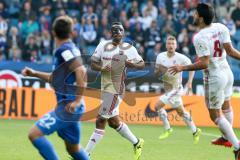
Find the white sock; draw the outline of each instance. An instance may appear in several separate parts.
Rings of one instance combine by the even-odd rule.
[[[137,144],[138,143],[138,139],[136,137],[131,131],[126,124],[122,122],[118,128],[116,130],[120,135],[128,140],[133,144]]]
[[[160,118],[163,122],[163,123],[165,130],[167,130],[171,128],[170,126],[170,122],[169,124],[167,113],[165,109],[163,108],[161,108],[158,112],[158,114]]]
[[[89,155],[95,147],[100,141],[103,137],[105,132],[104,130],[98,129],[96,128],[92,135],[91,136],[87,145],[85,149],[85,150]]]
[[[188,112],[184,112],[183,117],[184,120],[187,125],[189,126],[192,131],[192,133],[194,133],[198,130],[197,129],[192,119],[192,118]]]
[[[227,139],[231,142],[234,147],[235,150],[238,150],[239,148],[239,142],[234,132],[232,127],[225,117],[223,116],[220,117],[215,120],[215,122],[218,126],[220,130]]]
[[[232,107],[231,107],[227,110],[222,110],[223,113],[225,117],[232,126],[233,124],[233,119],[234,117]]]

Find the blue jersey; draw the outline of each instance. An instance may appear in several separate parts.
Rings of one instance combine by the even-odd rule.
[[[63,65],[65,64],[63,63],[67,63],[77,57],[81,56],[81,54],[79,50],[75,45],[73,42],[70,41],[63,44],[58,48],[55,50],[54,57],[54,70],[56,70]],[[60,71],[61,76],[55,78],[62,79],[63,83],[56,84],[60,86],[59,87],[63,88],[61,91],[61,92],[56,91],[55,94],[56,94],[57,102],[60,103],[63,101],[74,101],[76,97],[74,94],[75,93],[69,93],[63,89],[66,88],[66,84],[69,85],[74,85],[74,84],[76,81],[75,72],[70,73],[68,76],[64,75],[65,74],[63,70],[62,73]],[[79,114],[84,112],[84,108],[83,101],[81,106],[77,107],[76,112]]]

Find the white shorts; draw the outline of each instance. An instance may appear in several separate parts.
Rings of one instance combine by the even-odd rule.
[[[106,92],[102,92],[101,95],[102,103],[99,111],[99,115],[104,118],[108,119],[116,116],[119,115],[119,107],[123,97],[121,94],[117,94]]]
[[[160,97],[160,102],[161,100],[164,104],[172,106],[173,108],[177,108],[181,106],[183,106],[183,104],[182,97],[181,97],[183,93],[183,91],[182,87],[178,89],[174,89],[169,92],[166,93]]]
[[[225,69],[210,75],[208,73],[207,80],[206,78],[204,82],[205,96],[205,102],[208,108],[211,109],[221,109],[223,104],[225,100],[230,100],[230,99],[232,95],[232,90],[234,79],[232,71],[229,69]]]

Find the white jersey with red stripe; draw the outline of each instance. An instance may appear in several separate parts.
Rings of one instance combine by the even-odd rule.
[[[233,75],[229,65],[226,58],[227,54],[223,46],[223,44],[227,43],[231,43],[230,34],[228,28],[222,24],[218,23],[212,23],[210,26],[202,29],[195,35],[194,40],[194,44],[198,57],[209,56],[210,60],[208,68],[204,70],[204,83],[206,103],[209,109],[221,109],[222,105],[225,100],[229,100],[232,94],[233,79]]]
[[[158,65],[161,65],[167,68],[171,67],[175,65],[187,65],[191,64],[191,60],[186,56],[177,52],[171,57],[168,56],[167,52],[163,52],[159,54],[156,59],[156,67],[158,67]],[[169,85],[173,89],[177,89],[182,86],[182,72],[174,75],[167,71],[163,76],[162,79],[163,83]]]
[[[230,34],[228,28],[224,25],[220,23],[212,23],[210,26],[200,30],[194,37],[194,44],[198,57],[209,56],[210,58],[210,62],[208,67],[205,71],[205,82],[210,81],[209,76],[206,80],[206,76],[210,74],[218,74],[219,71],[225,69],[230,70],[230,68],[226,58],[226,52],[223,47],[224,42],[225,43],[231,43]]]
[[[119,45],[115,46],[113,45],[111,40],[107,41],[101,41],[97,47],[93,55],[94,60],[100,62],[103,67],[108,65],[112,68],[110,72],[102,72],[101,75],[101,89],[102,91],[111,93],[116,94],[121,94],[125,91],[125,86],[124,82],[126,73],[125,61],[127,60],[132,62],[135,63],[142,61],[141,57],[138,53],[135,47],[129,44],[124,42]]]

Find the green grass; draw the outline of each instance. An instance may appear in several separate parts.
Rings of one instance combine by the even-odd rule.
[[[137,135],[145,139],[145,144],[142,157],[142,160],[233,160],[232,149],[210,145],[210,141],[215,137],[207,135],[202,135],[199,145],[193,145],[192,140],[192,135],[187,127],[174,127],[174,132],[168,139],[160,141],[158,137],[163,129],[162,126],[142,125],[129,125],[132,131]],[[28,130],[34,122],[21,120],[22,121],[10,120],[0,120],[0,160],[40,160],[41,158],[38,153],[28,140],[27,135]],[[120,136],[114,130],[107,128],[106,133],[104,138],[91,155],[92,160],[132,160],[133,149],[131,144]],[[64,145],[60,138],[55,134],[48,137],[54,145],[58,153],[62,160],[70,159],[68,155],[65,151]],[[84,147],[87,143],[88,139],[94,129],[94,124],[84,122],[82,126],[82,143]],[[203,132],[218,135],[219,131],[215,128],[202,128]]]

